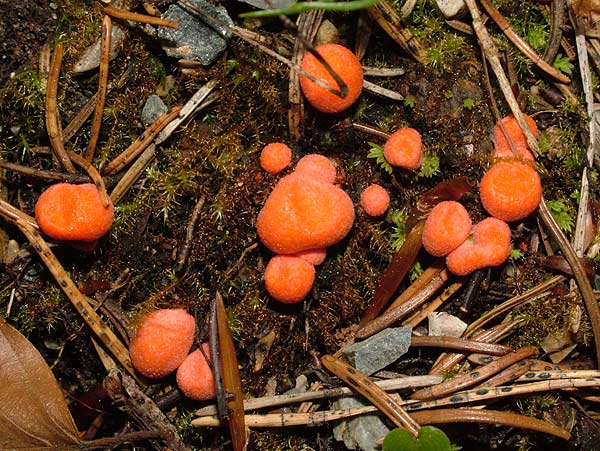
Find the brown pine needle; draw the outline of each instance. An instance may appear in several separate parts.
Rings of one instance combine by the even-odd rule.
[[[539,432],[556,436],[566,440],[571,439],[571,434],[566,430],[546,421],[524,415],[508,412],[485,409],[461,408],[459,409],[442,409],[411,413],[411,416],[422,425],[460,423],[485,423],[494,425],[499,424],[507,426]]]
[[[75,169],[65,150],[57,106],[57,102],[58,84],[64,51],[64,47],[62,43],[58,43],[55,48],[51,62],[51,68],[48,77],[45,102],[45,110],[46,126],[49,137],[54,153],[65,170],[70,173],[74,173]]]
[[[487,343],[492,343],[496,342],[514,329],[521,321],[513,321],[499,324],[489,329],[477,331],[471,338],[472,340]],[[467,355],[458,353],[442,354],[442,355],[430,370],[429,374],[440,374],[451,369],[453,367],[465,359]],[[469,336],[463,333],[464,338]]]
[[[565,280],[565,276],[556,276],[523,293],[507,300],[482,316],[468,326],[463,335],[467,337],[472,335],[483,326],[496,317],[511,310],[517,306],[530,301],[564,280]]]
[[[342,360],[329,355],[324,355],[321,359],[322,364],[331,372],[341,379],[352,388],[365,397],[383,413],[397,426],[406,429],[417,438],[420,426],[406,412],[395,399],[392,398],[365,375]]]
[[[92,180],[98,189],[104,208],[111,206],[111,202],[110,198],[107,193],[105,184],[103,179],[96,169],[85,159],[79,155],[72,152],[68,151],[68,154],[71,160],[80,167],[85,170],[88,175]]]
[[[103,175],[110,175],[119,171],[137,157],[150,143],[158,134],[162,130],[173,120],[179,115],[181,108],[180,106],[174,106],[169,112],[162,115],[142,133],[139,138],[135,141],[123,152],[104,167],[102,171]]]
[[[507,368],[495,375],[490,378],[481,384],[482,387],[494,387],[504,385],[517,379],[529,372],[531,365],[530,360],[526,360],[517,363]]]
[[[413,336],[411,339],[411,346],[420,347],[437,347],[461,351],[468,352],[475,352],[493,355],[504,355],[512,351],[510,347],[502,345],[458,338],[447,336]]]
[[[85,159],[90,163],[92,162],[100,131],[107,89],[109,68],[112,22],[110,16],[105,14],[102,25],[101,50],[100,57],[98,87],[93,121],[92,126],[91,134],[87,148]]]
[[[537,353],[537,348],[531,347],[525,347],[497,359],[489,364],[474,370],[468,373],[432,387],[424,388],[413,393],[411,399],[426,400],[442,397],[461,389],[473,386],[519,361],[527,358]]]
[[[445,302],[452,297],[453,294],[463,286],[464,281],[460,279],[460,281],[453,283],[449,286],[438,296],[428,304],[421,310],[415,313],[410,317],[405,320],[402,324],[405,325],[409,325],[414,328],[422,322],[431,313],[435,311]]]
[[[385,312],[378,317],[367,323],[356,333],[356,337],[362,339],[370,336],[378,332],[405,317],[421,306],[439,290],[450,277],[448,270],[444,268],[434,274],[428,282],[422,286],[419,284],[418,290],[410,290],[411,295],[414,292],[413,296],[403,294],[396,299]]]
[[[171,28],[179,28],[179,23],[175,21],[160,18],[152,16],[135,13],[123,9],[107,6],[103,8],[104,15],[105,14],[115,18],[153,25],[158,26],[163,26]]]

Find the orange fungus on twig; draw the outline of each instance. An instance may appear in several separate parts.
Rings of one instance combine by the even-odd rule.
[[[104,206],[98,189],[93,183],[79,184],[59,183],[51,186],[42,193],[35,206],[35,214],[36,220],[42,231],[50,237],[59,240],[91,242],[101,238],[110,228],[113,221],[113,208],[112,204],[107,207]]]
[[[310,104],[318,110],[327,113],[336,113],[344,110],[354,103],[361,93],[363,82],[363,72],[360,62],[350,50],[338,44],[324,44],[314,48],[340,77],[348,87],[348,94],[343,98],[317,84],[305,76],[300,75],[299,80],[302,91]],[[301,69],[315,78],[324,82],[333,89],[340,89],[333,77],[314,55],[307,53],[301,63]]]

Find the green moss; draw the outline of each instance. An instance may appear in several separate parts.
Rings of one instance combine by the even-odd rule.
[[[426,50],[426,54],[424,64],[434,69],[443,70],[450,70],[456,61],[464,60],[468,54],[472,51],[470,46],[466,44],[464,37],[457,33],[447,26],[442,17],[437,11],[435,6],[428,0],[418,0],[416,6],[407,21],[413,34]]]

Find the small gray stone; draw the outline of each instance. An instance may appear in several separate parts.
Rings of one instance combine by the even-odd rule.
[[[468,9],[464,0],[435,0],[436,5],[444,17],[449,20],[454,19],[458,19],[463,17],[468,13]]]
[[[356,343],[346,348],[343,354],[346,360],[357,369],[367,375],[370,375],[391,364],[408,351],[411,341],[411,336],[412,328],[409,326],[394,328],[388,328],[376,334],[361,342]]]
[[[149,96],[142,110],[141,114],[142,120],[146,126],[154,122],[162,115],[168,112],[168,108],[159,96],[155,94]]]
[[[223,28],[210,22],[206,18],[180,3],[170,5],[163,18],[179,22],[180,28],[160,27],[158,34],[163,43],[163,48],[168,55],[176,58],[200,61],[204,65],[210,65],[225,51],[230,34]],[[202,0],[189,0],[192,5],[229,26],[233,26],[233,22],[224,7],[216,7]]]
[[[444,312],[433,312],[428,315],[429,325],[429,336],[443,336],[460,337],[467,327],[467,324],[457,317]]]
[[[385,437],[390,430],[381,419],[378,415],[363,415],[349,420],[345,420],[335,426],[333,430],[334,438],[339,441],[343,441],[346,447],[353,450],[358,449],[365,451],[374,451],[378,450],[377,441]],[[348,409],[368,405],[355,398],[349,397],[341,398],[331,405],[334,410],[342,409]]]

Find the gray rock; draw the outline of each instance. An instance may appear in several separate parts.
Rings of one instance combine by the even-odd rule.
[[[358,417],[343,421],[334,427],[333,432],[335,440],[343,441],[346,447],[351,450],[360,449],[364,451],[375,451],[380,449],[376,444],[377,441],[385,437],[390,430],[381,419],[378,415],[362,415]],[[348,409],[368,405],[355,398],[348,397],[346,398],[341,398],[331,405],[333,409]]]
[[[145,126],[147,126],[154,122],[162,115],[168,112],[168,108],[159,96],[155,94],[149,96],[142,110],[141,114],[142,120]]]
[[[227,40],[232,36],[223,28],[210,22],[201,15],[180,3],[170,5],[163,18],[179,22],[180,28],[159,27],[158,35],[163,43],[163,48],[168,55],[176,58],[200,61],[204,65],[210,65],[226,50]],[[213,17],[229,26],[233,26],[233,22],[224,7],[216,7],[202,0],[190,0],[191,4]]]
[[[467,327],[467,324],[457,317],[444,312],[433,312],[428,315],[429,325],[429,336],[443,336],[460,337]]]
[[[434,0],[439,10],[444,17],[444,18],[449,20],[454,19],[459,19],[465,16],[468,12],[468,8],[463,0]]]
[[[374,335],[363,341],[354,344],[345,349],[343,353],[346,360],[357,369],[367,375],[370,375],[384,368],[392,363],[408,351],[411,341],[411,336],[412,328],[409,326],[394,328],[388,328]]]

